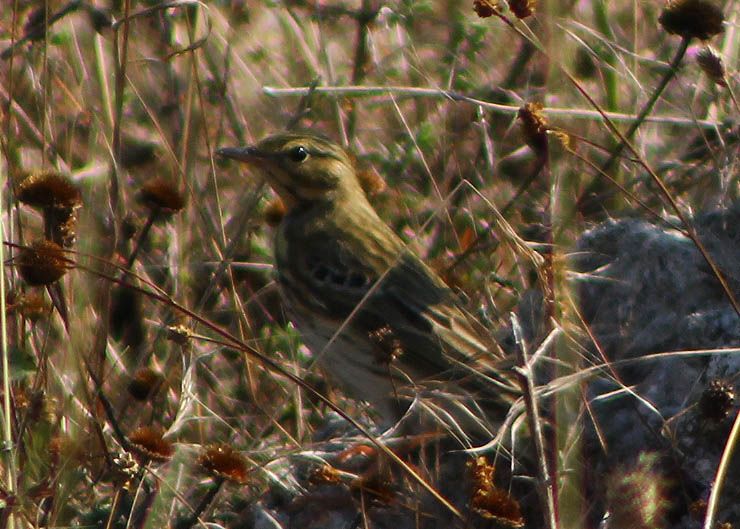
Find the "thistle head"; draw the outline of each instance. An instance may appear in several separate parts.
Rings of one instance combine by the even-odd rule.
[[[254,165],[263,172],[267,180],[289,209],[297,204],[332,201],[360,196],[364,197],[364,193],[358,179],[352,162],[346,151],[340,146],[326,139],[311,134],[281,133],[266,138],[253,146],[218,149],[217,154]]]

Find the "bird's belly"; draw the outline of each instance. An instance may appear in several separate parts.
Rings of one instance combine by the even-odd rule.
[[[394,381],[387,364],[381,362],[374,344],[365,336],[359,336],[349,324],[338,334],[339,325],[314,311],[304,315],[297,311],[288,309],[288,315],[301,334],[304,343],[311,351],[317,362],[345,394],[355,399],[368,402],[385,419],[392,421],[398,420],[398,406],[396,402],[396,391],[399,380]],[[286,307],[296,306],[287,302]]]

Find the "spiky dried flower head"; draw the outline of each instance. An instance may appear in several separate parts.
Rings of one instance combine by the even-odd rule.
[[[496,11],[496,2],[488,0],[475,0],[473,4],[473,8],[477,15],[481,18],[486,18],[490,17],[494,15]]]
[[[240,484],[246,483],[248,479],[248,466],[244,457],[228,445],[224,444],[215,444],[207,447],[199,457],[198,462],[207,472],[217,477]]]
[[[726,72],[722,58],[719,53],[710,46],[706,46],[697,54],[696,59],[698,64],[707,77],[713,82],[720,86],[727,87],[726,76]]]
[[[699,402],[699,410],[703,418],[715,422],[719,422],[727,418],[733,408],[735,400],[735,389],[732,383],[723,379],[715,379],[710,381],[702,393]]]
[[[75,184],[67,177],[55,171],[42,171],[29,175],[17,185],[17,198],[23,203],[43,210],[46,231],[52,240],[65,247],[71,247],[76,239],[77,210],[82,204],[81,192]]]
[[[607,500],[610,516],[610,526],[622,528],[641,529],[653,529],[660,526],[667,506],[666,483],[658,468],[658,456],[654,453],[642,453],[634,467],[630,469],[621,469],[615,472],[607,482]]]
[[[50,207],[67,208],[75,208],[82,205],[81,193],[78,187],[67,177],[56,171],[41,171],[29,175],[18,184],[16,195],[19,201],[30,206],[44,208]]]
[[[163,381],[164,377],[159,373],[148,367],[144,367],[136,370],[127,387],[129,394],[135,399],[141,401],[147,400],[157,392]]]
[[[33,322],[37,321],[49,312],[50,307],[47,303],[42,292],[34,291],[16,292],[9,295],[7,301],[7,307],[8,313],[16,313]]]
[[[34,241],[30,246],[21,248],[15,259],[20,275],[29,285],[47,285],[60,279],[73,266],[70,260],[66,257],[63,249],[56,243],[46,240]]]
[[[525,142],[537,153],[542,153],[546,151],[547,147],[547,132],[549,129],[549,125],[543,111],[543,105],[538,102],[528,102],[518,110],[518,117]]]
[[[724,16],[721,9],[711,0],[669,0],[666,4],[658,19],[663,28],[670,34],[675,34],[688,39],[695,38],[706,40],[723,31]]]
[[[526,18],[534,14],[535,10],[535,4],[534,0],[507,0],[509,8],[516,17],[520,19]]]
[[[518,502],[506,491],[496,486],[494,482],[495,469],[494,465],[489,464],[485,457],[482,456],[468,463],[468,467],[472,484],[472,492],[470,504],[472,510],[482,517],[496,522],[499,526],[509,528],[519,528],[524,526],[525,522]]]
[[[138,427],[129,437],[128,440],[135,455],[142,459],[158,462],[164,462],[170,459],[174,452],[173,444],[169,441],[163,438],[163,431],[159,428],[148,426]]]
[[[140,201],[146,206],[160,213],[167,215],[171,215],[176,213],[183,209],[185,205],[185,200],[183,195],[172,182],[164,178],[156,177],[149,180],[142,185],[139,194]]]

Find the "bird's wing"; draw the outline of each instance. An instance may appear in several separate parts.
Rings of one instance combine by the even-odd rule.
[[[329,317],[345,321],[345,328],[351,332],[363,334],[378,343],[379,361],[386,355],[389,362],[397,356],[403,356],[402,366],[414,366],[414,372],[408,374],[414,379],[437,376],[466,369],[473,373],[495,372],[495,362],[499,349],[481,326],[460,307],[455,296],[436,274],[408,250],[402,249],[399,256],[390,262],[375,263],[365,255],[362,261],[329,238],[313,241],[309,252],[303,254],[302,277],[296,278],[306,290],[315,310],[319,309]],[[294,259],[302,258],[295,254]]]

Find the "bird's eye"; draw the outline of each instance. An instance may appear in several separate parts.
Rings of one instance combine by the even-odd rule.
[[[308,158],[309,154],[306,148],[302,146],[297,146],[288,151],[288,156],[290,160],[296,163],[299,163],[304,161]]]

